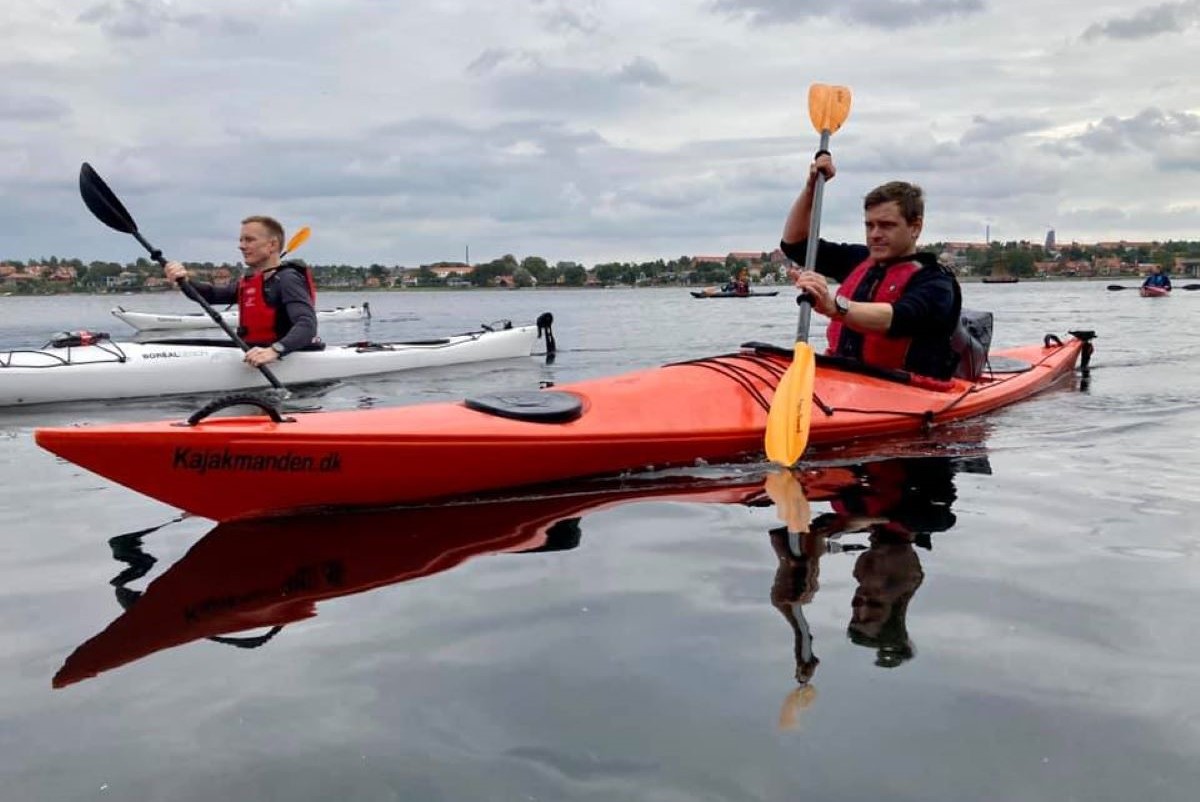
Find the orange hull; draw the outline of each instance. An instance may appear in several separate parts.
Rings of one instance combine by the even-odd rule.
[[[300,415],[278,423],[262,417],[213,418],[189,427],[172,421],[37,430],[39,445],[89,470],[190,513],[222,521],[295,513],[316,508],[395,505],[654,467],[689,465],[699,460],[727,460],[761,452],[769,403],[791,355],[745,349],[738,353],[553,388],[582,403],[582,415],[567,423],[539,423],[500,417],[453,403]],[[819,446],[920,431],[931,426],[986,413],[1042,391],[1070,374],[1088,343],[1072,337],[1064,343],[1004,350],[992,354],[1026,363],[1024,371],[992,374],[977,382],[956,380],[948,390],[932,390],[818,363],[810,443]]]

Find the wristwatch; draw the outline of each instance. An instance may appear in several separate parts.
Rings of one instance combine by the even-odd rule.
[[[284,356],[285,348],[281,342],[276,341],[269,346],[281,357]]]
[[[850,301],[847,297],[840,295],[836,295],[834,299],[835,315],[836,317],[843,318],[848,314],[850,307]]]

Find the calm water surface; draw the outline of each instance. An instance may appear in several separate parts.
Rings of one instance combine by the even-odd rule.
[[[763,486],[767,466],[756,462],[577,485],[566,492],[497,503],[308,518],[286,523],[215,527],[58,461],[32,444],[32,429],[43,424],[180,417],[204,402],[194,398],[0,411],[0,722],[0,798],[7,800],[384,800],[1129,800],[1194,800],[1200,781],[1200,641],[1192,635],[1200,594],[1200,410],[1200,291],[1147,300],[1094,283],[966,286],[968,305],[995,311],[999,347],[1084,327],[1099,333],[1091,378],[925,440],[818,454],[801,475],[820,537],[790,541]],[[590,377],[732,350],[746,339],[791,344],[796,312],[790,297],[693,301],[684,290],[531,291],[372,294],[373,321],[322,327],[329,342],[452,334],[504,316],[521,323],[552,310],[560,353],[551,365],[539,357],[345,383],[319,397],[326,409],[404,404]],[[182,298],[162,297],[0,298],[0,347],[39,346],[57,329],[91,328],[125,335],[109,307],[186,311]],[[367,296],[324,293],[323,305],[358,303]]]

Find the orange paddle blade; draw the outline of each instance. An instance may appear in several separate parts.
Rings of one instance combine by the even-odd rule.
[[[295,250],[307,241],[312,231],[307,225],[297,231],[288,242],[281,255],[289,253]]]
[[[801,457],[806,449],[811,421],[812,397],[815,378],[815,354],[810,344],[800,341],[795,344],[793,361],[779,382],[768,415],[765,439],[765,448],[768,459],[787,468],[792,467]]]
[[[833,133],[839,129],[848,117],[851,105],[851,90],[847,87],[822,84],[812,84],[809,90],[809,112],[812,123],[817,131]]]

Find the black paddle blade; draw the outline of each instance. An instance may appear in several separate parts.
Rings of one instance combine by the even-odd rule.
[[[1122,290],[1127,288],[1126,286],[1120,285],[1111,284],[1107,286],[1107,290],[1113,291]]]
[[[98,219],[110,227],[123,233],[136,234],[138,230],[135,221],[119,200],[103,180],[89,164],[84,161],[80,170],[79,183],[81,195],[86,206]]]

